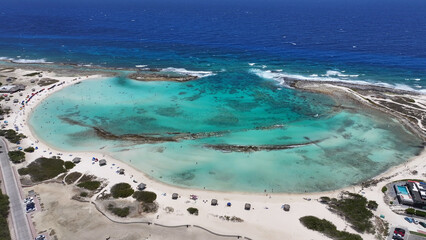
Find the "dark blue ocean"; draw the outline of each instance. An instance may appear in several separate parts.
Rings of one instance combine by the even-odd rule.
[[[365,1],[332,0],[318,1],[314,0],[230,1],[163,1],[110,0],[106,1],[52,1],[1,1],[0,7],[0,57],[24,62],[28,60],[98,65],[113,67],[134,67],[141,64],[150,67],[170,67],[201,71],[228,72],[226,77],[237,78],[241,81],[257,77],[276,78],[283,75],[300,76],[316,79],[363,81],[386,83],[402,88],[426,89],[426,0],[402,1],[389,0]]]

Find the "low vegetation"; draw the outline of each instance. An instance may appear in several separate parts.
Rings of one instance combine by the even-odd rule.
[[[117,207],[116,208],[113,204],[109,204],[108,206],[108,210],[114,214],[115,215],[121,217],[126,217],[128,216],[130,212],[130,208],[128,207],[121,208]]]
[[[329,221],[325,219],[320,219],[314,216],[306,216],[299,219],[302,224],[309,229],[320,232],[329,237],[333,239],[340,240],[362,240],[362,237],[360,235],[349,233],[345,231],[339,231],[334,224]]]
[[[25,161],[25,153],[21,151],[17,150],[18,151],[9,151],[8,153],[10,160],[14,163],[20,163],[24,161]]]
[[[370,233],[374,233],[374,226],[370,219],[374,216],[372,212],[369,208],[369,203],[366,198],[358,194],[347,192],[343,192],[340,199],[331,199],[328,203],[328,205],[332,211],[336,212],[339,215],[344,217],[352,226],[352,228],[359,232],[363,233],[366,232]],[[374,207],[377,208],[377,203],[373,201],[370,201],[370,207]]]
[[[82,173],[78,172],[73,172],[71,173],[66,176],[64,181],[68,184],[70,184],[74,183],[77,179],[81,177]]]
[[[372,200],[368,201],[367,205],[367,209],[368,208],[372,210],[376,210],[378,207],[378,203],[375,201],[370,201]]]
[[[39,80],[37,84],[42,87],[45,86],[46,86],[59,82],[59,80],[46,78],[41,79],[40,82]]]
[[[191,207],[186,210],[192,215],[198,215],[199,212],[197,208],[195,208]]]
[[[405,213],[411,215],[415,215],[421,217],[426,217],[426,212],[420,210],[412,209],[414,208],[409,208],[405,210]]]
[[[9,129],[5,130],[0,130],[0,136],[4,136],[8,141],[15,144],[19,142],[26,137],[24,134],[16,132],[16,131],[12,129]]]
[[[80,195],[80,197],[87,197],[88,196],[88,192],[81,192]]]
[[[130,196],[134,193],[134,191],[128,183],[117,183],[119,184],[115,184],[111,189],[111,193],[114,198],[126,198]]]
[[[386,186],[382,187],[381,191],[384,193],[388,190]]]
[[[156,200],[157,196],[154,192],[146,191],[135,191],[132,196],[134,198],[139,202],[152,203]]]
[[[73,162],[69,161],[65,161],[64,164],[65,168],[68,170],[72,169],[75,165]]]
[[[35,151],[35,148],[33,147],[27,147],[29,148],[25,148],[24,151],[25,152],[31,153]]]
[[[99,188],[101,184],[101,182],[97,181],[88,181],[80,183],[77,186],[81,188],[82,188],[93,191]]]
[[[19,169],[18,171],[20,175],[30,175],[32,181],[35,182],[43,181],[54,178],[55,177],[62,173],[66,172],[68,170],[66,170],[64,165],[64,161],[55,157],[56,158],[46,158],[42,157],[37,159],[28,165],[27,167]]]
[[[33,73],[29,73],[22,76],[32,77],[30,76],[36,76],[42,73],[40,72],[31,72]]]
[[[0,239],[5,240],[10,240],[11,238],[7,221],[8,216],[9,212],[9,200],[8,196],[2,193],[1,189],[0,188]]]

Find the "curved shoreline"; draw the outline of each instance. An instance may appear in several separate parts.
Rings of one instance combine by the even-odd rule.
[[[336,90],[349,96],[353,99],[362,104],[366,104],[355,97],[354,94],[346,91],[338,86],[332,85],[328,82],[304,81],[306,80],[290,79],[295,83],[291,86],[304,91],[308,91],[317,92],[331,96],[331,97],[336,96]],[[210,146],[204,146],[218,150],[222,149],[223,150],[230,148],[237,152],[254,150],[252,151],[269,150],[280,150],[295,147],[293,146],[237,146]],[[191,189],[199,191],[203,191],[203,189],[176,185],[161,181],[140,170],[129,163],[115,158],[105,152],[96,150],[95,152],[99,153],[122,164],[126,164],[128,169],[130,167],[143,174],[143,177],[171,187],[175,187],[179,189]],[[28,120],[31,115],[33,110],[45,99],[51,94],[70,85],[79,83],[81,81],[103,78],[111,76],[108,73],[107,76],[97,75],[94,77],[73,80],[72,83],[65,84],[60,88],[55,88],[38,100],[36,104],[31,107],[31,111],[27,115],[25,121],[28,123]],[[147,143],[154,143],[168,141],[176,141],[176,138],[182,138],[195,137],[193,136],[181,136],[178,134],[177,136],[165,137],[167,139],[159,139],[156,137],[148,137],[148,139],[144,136],[135,136],[131,135],[127,136],[126,140],[135,140]],[[325,191],[311,192],[308,194],[317,193],[324,193],[333,192],[346,189],[360,185],[364,182],[380,176],[380,175],[358,182],[356,182],[346,187],[338,189]],[[41,140],[42,143],[51,149],[56,151],[67,152],[67,154],[79,153],[80,154],[92,154],[84,151],[72,151],[62,150]],[[106,135],[101,138],[114,140],[115,139],[121,139],[121,136],[111,135],[101,129],[95,129],[97,135]],[[221,190],[206,190],[208,191],[219,192],[229,194],[229,193],[250,194],[256,194],[263,195],[259,192],[231,191],[230,192]],[[305,195],[304,193],[298,192],[278,192],[277,194]],[[30,124],[27,124],[33,138],[38,140],[37,136],[30,125]],[[318,84],[322,86],[330,87],[334,88],[338,87],[340,88],[327,91],[326,88],[318,89]],[[379,88],[384,90],[388,88],[380,87]],[[404,93],[409,93],[406,91],[401,91]],[[366,86],[360,86],[364,88]]]
[[[92,174],[108,180],[106,190],[117,182],[127,182],[136,188],[138,183],[142,182],[147,184],[147,190],[156,192],[159,197],[157,201],[161,207],[172,206],[176,209],[185,209],[189,206],[194,206],[200,209],[201,215],[195,218],[177,213],[168,216],[160,208],[159,213],[162,217],[156,220],[154,215],[147,218],[154,223],[166,225],[178,225],[183,222],[190,224],[196,224],[207,227],[212,230],[226,234],[234,234],[248,236],[254,239],[265,239],[265,232],[273,232],[280,236],[285,232],[294,239],[302,239],[307,237],[311,239],[326,239],[322,235],[305,229],[297,220],[303,215],[315,215],[319,217],[329,219],[341,229],[346,227],[344,220],[329,211],[321,204],[314,200],[323,196],[338,197],[341,191],[364,193],[367,198],[378,202],[380,207],[375,214],[385,214],[387,219],[403,224],[404,219],[391,211],[384,202],[381,193],[382,182],[388,182],[402,178],[410,178],[413,169],[425,172],[426,153],[425,149],[419,154],[396,166],[391,167],[382,173],[365,181],[364,182],[373,182],[373,185],[365,186],[362,182],[347,187],[329,191],[302,193],[279,193],[268,191],[263,193],[257,192],[229,192],[214,190],[183,187],[169,184],[159,181],[128,163],[114,158],[104,153],[101,149],[92,152],[64,151],[51,146],[43,141],[39,141],[28,121],[33,109],[52,93],[80,81],[103,77],[99,76],[73,80],[73,77],[65,77],[51,76],[67,82],[63,86],[44,92],[33,99],[25,110],[11,113],[11,118],[15,119],[17,124],[23,124],[22,130],[29,138],[22,140],[27,146],[35,142],[39,148],[35,153],[27,154],[27,164],[42,155],[47,156],[59,155],[65,160],[71,160],[75,157],[81,157],[82,161],[72,170],[87,174]],[[183,202],[191,193],[204,200],[217,199],[220,204],[232,200],[232,208],[213,207],[200,201]],[[232,226],[220,221],[215,221],[213,216],[223,214],[234,215],[244,219],[244,223]],[[107,159],[108,163],[107,167],[101,167],[96,164],[92,165],[90,160],[93,156]],[[118,175],[108,167],[114,164],[126,170],[126,175]],[[291,204],[291,212],[278,211],[283,203]],[[247,211],[243,209],[244,203],[251,203],[256,210]],[[171,200],[170,195],[175,192],[183,197],[179,201]],[[289,228],[283,230],[281,224],[276,223],[285,221]],[[363,239],[370,239],[372,235],[363,235]],[[265,206],[276,211],[263,210]],[[13,112],[19,109],[12,107]],[[355,232],[348,227],[348,231]],[[258,219],[264,219],[260,223]],[[110,71],[106,74],[110,76]],[[11,147],[16,148],[16,144]],[[137,179],[137,183],[132,181]]]

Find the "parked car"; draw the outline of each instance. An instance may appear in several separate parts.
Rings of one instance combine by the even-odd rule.
[[[419,222],[419,223],[422,227],[426,228],[426,223],[423,222]]]
[[[40,235],[36,237],[35,240],[45,240],[46,239],[44,235]]]
[[[419,224],[419,221],[413,218],[412,217],[412,221],[417,225]]]
[[[405,235],[405,230],[400,228],[395,228],[394,231],[392,239],[401,240],[403,240]]]
[[[412,218],[406,217],[404,218],[407,222],[412,223],[412,221],[413,223]]]

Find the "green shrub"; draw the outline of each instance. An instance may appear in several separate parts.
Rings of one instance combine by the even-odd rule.
[[[349,233],[344,231],[338,231],[335,225],[329,221],[325,219],[320,219],[314,216],[306,216],[299,219],[302,224],[309,229],[320,232],[333,239],[346,240],[362,240],[361,236],[356,234]]]
[[[386,186],[382,187],[381,191],[384,193],[388,190]]]
[[[362,233],[366,232],[373,233],[374,229],[373,225],[370,219],[373,217],[373,213],[367,207],[367,203],[368,203],[366,198],[358,194],[347,192],[342,192],[342,198],[338,200],[334,201],[330,201],[329,206],[332,209],[336,211],[340,214],[345,217],[345,218],[352,226],[355,230]]]
[[[406,214],[410,214],[411,215],[415,214],[415,209],[411,208],[407,208],[405,211]]]
[[[32,181],[36,182],[43,181],[54,178],[55,177],[62,173],[66,172],[66,169],[64,167],[64,161],[60,159],[52,158],[39,158],[34,161],[27,166],[26,168],[22,168],[18,170],[19,174],[24,175],[30,175]]]
[[[152,203],[156,200],[157,196],[154,192],[146,191],[135,191],[132,196],[134,198],[139,202]]]
[[[376,210],[378,206],[378,203],[375,201],[370,201],[372,200],[368,201],[367,206],[368,208],[372,210]]]
[[[323,203],[329,203],[331,199],[329,197],[325,196],[321,197],[320,198],[320,202]]]
[[[134,191],[128,183],[117,183],[119,184],[115,184],[111,189],[111,193],[114,198],[126,198],[130,196],[134,193]]]
[[[87,197],[88,195],[88,193],[86,192],[81,192],[80,195],[82,197]]]
[[[199,212],[197,208],[195,208],[191,207],[186,210],[192,215],[198,215]]]
[[[7,140],[14,144],[17,143],[24,138],[26,138],[26,136],[20,133],[19,133],[12,129],[8,129],[6,130],[0,130],[0,136],[4,136]]]
[[[83,182],[78,184],[77,186],[81,188],[82,188],[93,191],[99,188],[101,184],[99,181],[86,181],[88,182]]]
[[[66,169],[68,170],[72,169],[75,165],[73,162],[69,161],[65,161],[64,164]]]
[[[130,208],[129,207],[119,208],[120,207],[115,207],[111,204],[108,205],[108,210],[112,212],[114,214],[120,217],[126,217],[128,216],[130,212]]]
[[[415,213],[416,216],[425,217],[426,217],[426,212],[418,210],[416,210]]]
[[[0,239],[5,240],[10,240],[11,238],[7,221],[8,216],[9,212],[9,200],[8,196],[2,193],[1,188],[0,190]]]
[[[25,152],[31,153],[35,151],[36,150],[32,147],[27,147],[29,148],[25,148],[24,151]]]
[[[25,153],[21,151],[17,150],[19,151],[11,151],[8,153],[10,160],[14,163],[20,163],[24,161],[25,161]]]

